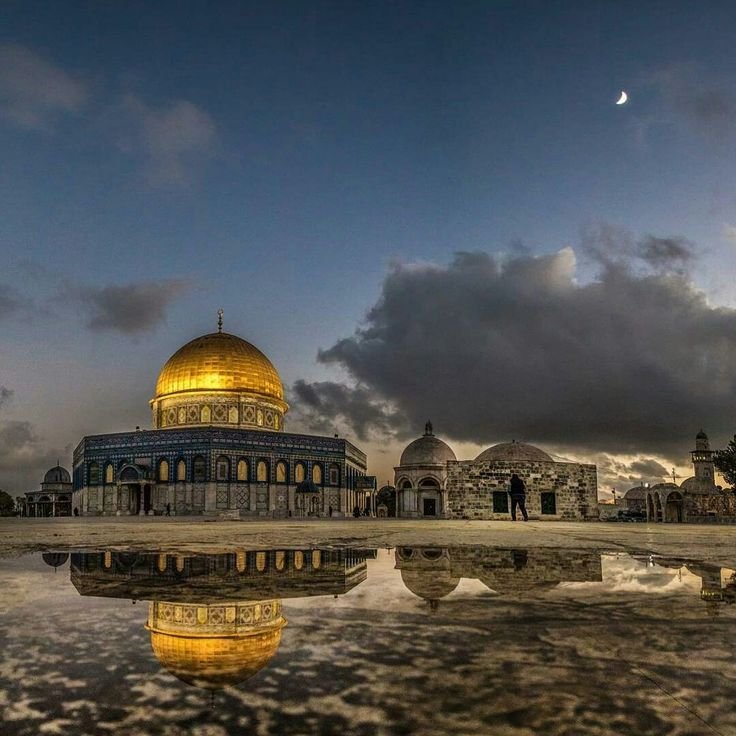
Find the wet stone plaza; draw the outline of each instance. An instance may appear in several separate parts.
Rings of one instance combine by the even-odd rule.
[[[361,734],[736,734],[734,632],[736,621],[736,557],[731,529],[694,527],[665,530],[641,524],[406,524],[346,522],[305,524],[176,522],[27,524],[3,521],[4,543],[0,560],[1,732],[4,736],[47,734]]]

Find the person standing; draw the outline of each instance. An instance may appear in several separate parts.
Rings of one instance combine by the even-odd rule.
[[[518,506],[523,516],[523,521],[528,521],[528,515],[525,506],[526,487],[524,481],[515,473],[511,475],[510,484],[511,508],[511,517],[512,521],[516,521],[516,508]]]

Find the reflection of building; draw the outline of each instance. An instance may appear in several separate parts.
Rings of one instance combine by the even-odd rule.
[[[32,517],[45,517],[68,516],[72,515],[72,484],[69,472],[58,464],[45,474],[40,490],[26,492],[21,507],[21,515]]]
[[[485,519],[509,518],[508,486],[511,474],[516,473],[522,477],[527,487],[526,505],[530,514],[541,518],[590,519],[597,518],[597,475],[595,466],[568,462],[558,462],[540,448],[518,442],[503,443],[488,448],[474,460],[458,461],[450,446],[433,434],[432,425],[428,422],[423,436],[415,440],[406,447],[395,470],[395,481],[397,496],[397,515],[403,517]]]
[[[678,570],[684,567],[692,574],[701,579],[700,597],[708,606],[709,613],[717,616],[719,604],[732,604],[736,602],[736,574],[731,570],[710,563],[677,558],[667,558],[647,556],[635,556],[635,558],[651,566],[655,566]]]
[[[249,342],[222,331],[221,319],[219,331],[196,338],[179,349],[164,365],[158,377],[155,394],[151,402],[153,430],[84,437],[75,451],[73,464],[74,504],[83,515],[224,513],[247,516],[327,515],[331,507],[334,514],[350,513],[363,494],[356,493],[356,484],[366,471],[366,455],[345,439],[283,433],[286,405],[281,379],[268,358]]]
[[[225,554],[192,555],[103,551],[71,554],[71,580],[81,595],[150,600],[146,628],[150,633],[152,650],[162,666],[184,682],[213,690],[245,681],[263,668],[277,652],[286,620],[282,613],[282,598],[342,594],[366,579],[366,552],[339,550],[240,550]]]
[[[713,521],[736,518],[736,496],[730,488],[725,490],[715,485],[715,470],[712,451],[706,433],[701,429],[696,436],[696,447],[691,453],[694,470],[694,475],[679,485],[670,482],[653,485],[645,490],[642,507],[646,511],[648,520],[658,522],[694,522]],[[625,496],[627,500],[635,489],[631,489]]]
[[[450,594],[457,586],[462,578],[476,579],[497,593],[515,595],[542,590],[552,587],[561,582],[579,582],[602,581],[601,554],[591,551],[541,548],[521,549],[478,547],[464,547],[451,548],[399,547],[396,551],[396,568],[401,571],[402,581],[411,592],[427,601],[435,608],[440,599]]]

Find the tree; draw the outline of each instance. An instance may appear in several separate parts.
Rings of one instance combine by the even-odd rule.
[[[0,516],[13,516],[15,513],[15,501],[7,492],[0,490]]]
[[[725,449],[714,452],[714,464],[716,468],[723,476],[732,488],[736,486],[736,434],[734,438],[730,441]]]

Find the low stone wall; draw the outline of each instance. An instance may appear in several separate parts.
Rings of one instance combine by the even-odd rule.
[[[470,519],[502,519],[510,517],[508,512],[494,511],[494,492],[507,492],[511,474],[516,473],[523,479],[527,487],[526,506],[530,516],[542,519],[575,519],[598,520],[597,481],[596,465],[544,461],[522,462],[496,461],[491,462],[457,461],[448,463],[446,518]],[[550,513],[549,499],[554,500],[554,513]],[[543,497],[543,494],[555,494],[551,496]]]

